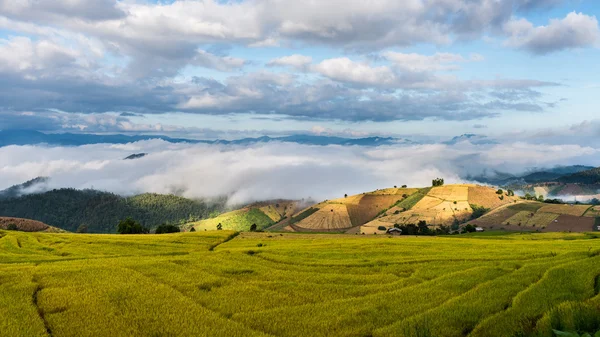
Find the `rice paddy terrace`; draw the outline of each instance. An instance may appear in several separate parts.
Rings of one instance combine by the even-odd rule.
[[[236,236],[234,232],[220,231],[158,235],[107,235],[32,233],[0,230],[0,336],[450,336],[553,336],[552,329],[593,333],[600,329],[600,235],[549,233],[430,237],[404,237],[279,233],[246,233]]]

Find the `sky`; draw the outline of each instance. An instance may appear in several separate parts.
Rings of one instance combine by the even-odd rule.
[[[600,79],[600,30],[597,17],[600,13],[600,2],[592,0],[378,0],[366,1],[340,0],[316,1],[264,0],[217,1],[65,0],[0,0],[0,129],[31,129],[46,132],[114,133],[158,133],[171,136],[214,139],[305,133],[358,137],[380,135],[447,138],[466,133],[548,144],[584,144],[600,136]]]

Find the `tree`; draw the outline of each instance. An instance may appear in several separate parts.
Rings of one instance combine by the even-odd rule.
[[[515,194],[513,190],[509,189],[507,190],[508,196],[515,196]]]
[[[179,227],[174,225],[172,225],[162,224],[158,226],[155,232],[157,234],[177,233],[181,231]]]
[[[537,197],[538,201],[543,202],[544,201],[544,197],[545,196],[541,195]]]
[[[463,229],[462,233],[467,233],[476,232],[476,227],[470,224],[467,224],[467,225],[463,227]]]
[[[348,194],[345,194],[344,197],[347,198],[348,196]]]
[[[138,222],[137,222],[132,219],[128,217],[127,219],[123,220],[120,221],[117,228],[117,232],[120,234],[145,234],[149,233],[149,230]]]
[[[15,231],[18,230],[18,226],[16,224],[12,223],[11,223],[7,225],[7,230]]]
[[[498,189],[496,192],[496,194],[501,195],[504,193],[502,189]]]
[[[193,226],[190,230],[190,232],[196,232],[195,226],[194,228]]]
[[[77,228],[76,233],[88,233],[88,226],[84,224],[82,224]]]
[[[433,180],[432,181],[432,185],[433,187],[442,186],[444,185],[444,179],[442,178],[437,178]]]
[[[394,185],[394,188],[397,188],[397,185]]]
[[[255,223],[251,225],[250,230],[251,232],[255,232],[257,230],[257,226]]]
[[[404,188],[407,188],[407,185],[403,185],[400,187]]]
[[[220,223],[218,223],[217,228],[217,230],[222,230],[222,224]]]
[[[429,227],[427,226],[427,222],[423,220],[420,220],[418,224],[418,230],[419,234],[424,235],[429,235],[430,233]]]

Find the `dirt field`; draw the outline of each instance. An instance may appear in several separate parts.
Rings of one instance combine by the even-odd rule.
[[[468,201],[469,185],[448,185],[446,186],[436,187],[432,188],[428,195],[428,196],[445,200],[454,201]]]
[[[559,216],[559,215],[551,213],[546,213],[539,211],[536,213],[521,211],[505,221],[502,225],[507,226],[530,227],[532,228],[541,229],[545,228]]]
[[[507,220],[519,212],[512,209],[506,207],[491,212],[482,217],[469,222],[470,224],[490,230],[497,230],[506,227],[502,224]]]
[[[540,208],[538,212],[554,213],[558,214],[578,216],[582,216],[590,207],[589,205],[559,205],[549,204]]]
[[[538,186],[534,187],[534,192],[536,196],[536,197],[541,195],[542,196],[545,198],[548,196],[549,192],[548,188],[543,186]]]
[[[557,232],[561,231],[574,232],[590,232],[594,230],[595,218],[574,216],[570,215],[560,215],[556,220],[551,222],[545,229],[542,229],[542,231],[547,232]]]
[[[500,200],[499,196],[494,189],[488,187],[480,186],[473,186],[468,188],[468,202],[471,204],[481,206],[489,209],[493,209],[506,204],[512,203],[516,200],[518,200],[518,197],[510,197],[505,195],[503,200]]]
[[[26,219],[18,218],[4,217],[0,217],[0,229],[8,229],[8,226],[12,224],[16,225],[17,230],[27,232],[36,232],[49,230],[51,227],[44,223],[38,221]]]
[[[294,229],[299,228],[314,230],[338,230],[351,228],[352,226],[348,212],[347,206],[342,204],[325,204],[316,212],[300,222],[295,224]]]
[[[589,217],[600,217],[600,206],[595,206],[591,208],[584,214],[584,216]]]

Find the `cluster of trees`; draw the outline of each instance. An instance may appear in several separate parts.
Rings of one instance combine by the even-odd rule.
[[[138,222],[129,217],[124,220],[119,221],[117,228],[117,233],[122,234],[146,234],[151,233],[149,229]],[[177,233],[181,231],[179,227],[174,225],[166,224],[160,224],[156,229],[155,233],[158,234]]]
[[[437,178],[432,180],[432,185],[433,187],[442,186],[444,185],[444,179],[442,178]]]
[[[544,202],[545,199],[544,199],[543,195],[537,196],[529,194],[531,193],[526,193],[524,197],[522,197],[523,199],[528,200]]]
[[[172,195],[144,194],[131,197],[123,197],[115,194],[93,190],[60,189],[38,194],[31,194],[18,197],[6,198],[0,198],[0,212],[3,216],[32,219],[40,221],[52,226],[74,232],[78,230],[93,233],[112,233],[116,231],[115,225],[122,219],[129,217],[137,220],[145,227],[152,228],[162,224],[178,225],[189,222],[205,219],[214,214],[218,214],[226,209],[226,199],[221,199],[209,202],[201,200],[192,200]]]
[[[147,234],[149,233],[149,229],[143,226],[138,222],[132,219],[132,218],[128,218],[124,220],[121,220],[118,224],[117,228],[117,232],[120,234]]]
[[[398,224],[394,224],[394,228],[402,230],[401,235],[434,235],[449,234],[451,231],[450,227],[442,225],[440,226],[436,226],[435,231],[429,228],[426,221],[422,220],[415,224],[408,224],[402,225]]]

